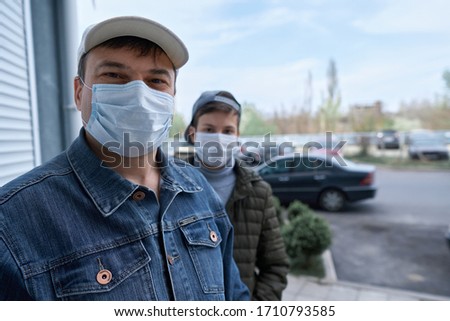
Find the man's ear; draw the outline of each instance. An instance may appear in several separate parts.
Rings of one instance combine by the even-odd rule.
[[[74,100],[78,110],[81,111],[81,96],[83,87],[83,83],[82,85],[79,75],[74,78]]]
[[[194,144],[195,140],[195,135],[196,131],[195,127],[191,126],[190,125],[188,132],[188,142],[192,144]]]

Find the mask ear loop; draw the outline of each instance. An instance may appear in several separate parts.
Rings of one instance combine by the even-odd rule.
[[[83,77],[78,76],[80,77],[78,77],[82,84],[90,90],[92,91],[92,87],[88,86],[84,81],[82,78]]]
[[[92,91],[92,87],[90,87],[86,84],[82,78],[83,77],[78,76],[78,78],[82,84],[90,90]],[[84,126],[85,127],[87,127],[88,123],[82,118],[81,119]]]

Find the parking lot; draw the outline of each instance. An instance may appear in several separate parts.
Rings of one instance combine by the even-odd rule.
[[[331,249],[338,279],[342,280],[428,293],[437,295],[450,296],[450,250],[445,243],[444,234],[450,221],[450,172],[389,170],[378,168],[376,179],[379,190],[375,199],[349,205],[340,213],[331,213],[315,210],[319,214],[326,218],[331,226],[333,234],[333,242]]]

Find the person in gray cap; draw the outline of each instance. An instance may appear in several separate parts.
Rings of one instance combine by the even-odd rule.
[[[199,172],[182,161],[166,157],[159,146],[167,138],[173,115],[176,76],[178,71],[188,60],[188,53],[183,43],[174,33],[154,21],[139,17],[117,17],[99,23],[87,29],[82,38],[78,58],[79,63],[78,74],[74,81],[74,98],[83,123],[79,136],[65,152],[2,187],[0,191],[0,300],[249,300],[249,291],[240,279],[238,269],[232,256],[233,230],[221,200]]]
[[[202,173],[218,194],[226,207],[227,212],[234,227],[234,257],[239,268],[241,277],[248,287],[253,300],[281,300],[283,291],[287,284],[287,275],[289,271],[289,261],[285,249],[273,201],[271,186],[252,170],[240,166],[235,160],[233,150],[237,145],[241,112],[241,106],[232,94],[226,91],[208,91],[201,94],[193,106],[192,119],[185,131],[185,140],[194,146],[195,153],[187,160],[192,164]]]

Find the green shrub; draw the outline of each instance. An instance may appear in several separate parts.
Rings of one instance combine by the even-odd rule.
[[[298,216],[305,215],[303,214],[308,214],[312,213],[312,211],[309,207],[309,206],[297,200],[290,204],[287,210],[288,214],[288,219],[291,220]]]
[[[291,259],[291,266],[290,273],[294,275],[304,275],[311,276],[319,278],[324,278],[326,275],[326,273],[322,257],[320,256],[313,256],[309,261],[308,265],[304,264],[304,261],[300,260],[295,260],[295,261]]]
[[[273,197],[273,202],[276,212],[276,213],[279,223],[280,226],[284,225],[285,221],[284,216],[285,208],[282,206],[280,201],[278,197],[274,196]]]
[[[326,220],[318,216],[310,210],[300,215],[296,216],[287,224],[283,226],[281,230],[283,238],[284,239],[287,253],[292,261],[292,265],[302,267],[309,266],[313,260],[314,257],[323,253],[331,244],[331,231]]]

